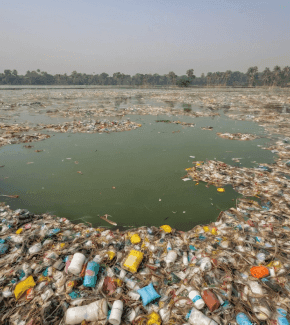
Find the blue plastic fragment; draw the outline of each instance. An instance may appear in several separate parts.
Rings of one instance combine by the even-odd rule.
[[[9,245],[7,244],[1,243],[0,246],[0,255],[1,255],[5,254],[8,250],[9,249]]]
[[[70,294],[69,292],[69,296],[73,299],[76,299],[81,297],[81,296],[78,292],[74,291],[73,290]]]
[[[198,251],[197,250],[193,245],[190,245],[189,248],[194,251]]]

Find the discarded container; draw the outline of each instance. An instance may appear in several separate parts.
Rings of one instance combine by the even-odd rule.
[[[29,276],[26,280],[22,281],[16,285],[14,292],[16,300],[25,292],[30,288],[32,288],[36,285],[32,276]]]
[[[202,298],[205,303],[211,312],[212,312],[219,308],[220,306],[220,302],[214,293],[207,289],[206,289],[202,291]]]
[[[131,250],[130,253],[124,263],[123,266],[125,269],[133,273],[136,273],[139,266],[143,258],[144,253],[135,250]]]
[[[65,324],[70,325],[80,324],[83,320],[85,320],[91,322],[103,320],[107,317],[108,308],[107,303],[105,299],[101,299],[103,300],[96,301],[88,305],[76,307],[71,308],[67,309],[65,317]]]
[[[83,265],[85,261],[86,257],[81,253],[75,253],[70,264],[68,268],[68,272],[73,274],[75,275],[79,275],[81,273]]]
[[[219,325],[214,320],[210,318],[205,315],[200,311],[193,307],[191,310],[188,322],[193,325]]]
[[[139,235],[138,234],[134,234],[130,239],[132,244],[137,244],[141,242],[141,239]]]
[[[97,263],[93,261],[90,261],[87,266],[85,275],[84,280],[84,286],[87,287],[95,287],[97,280],[97,275],[99,271],[100,265]]]
[[[200,293],[196,290],[192,290],[192,292],[191,290],[188,296],[192,301],[193,302],[195,307],[200,310],[200,309],[204,308],[205,304],[205,303],[201,296],[200,297]]]
[[[121,322],[121,318],[123,310],[123,302],[121,300],[118,300],[114,301],[111,311],[109,319],[109,323],[115,325],[119,325]]]
[[[164,226],[159,227],[167,233],[171,233],[172,229],[169,225],[162,225]]]

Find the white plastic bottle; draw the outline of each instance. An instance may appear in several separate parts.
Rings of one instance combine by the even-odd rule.
[[[65,324],[68,325],[74,325],[79,324],[84,320],[86,320],[92,322],[100,320],[106,319],[107,315],[108,309],[107,303],[105,299],[101,299],[103,300],[96,301],[88,305],[76,307],[71,308],[67,309],[65,316]]]
[[[126,277],[125,276],[124,281],[127,287],[134,291],[136,291],[140,289],[140,288],[137,283],[137,282],[133,280]]]
[[[177,252],[173,250],[170,250],[167,255],[165,259],[166,264],[167,266],[168,267],[172,266],[175,262],[177,258]]]
[[[200,309],[204,308],[205,304],[205,303],[200,294],[197,290],[193,290],[189,292],[189,297],[193,302],[195,307],[200,310]]]
[[[82,267],[85,261],[86,257],[81,253],[75,253],[71,262],[71,263],[68,268],[68,272],[73,274],[75,275],[79,275],[82,269]]]
[[[116,300],[113,304],[110,316],[108,321],[109,321],[110,324],[115,325],[119,325],[121,322],[121,318],[123,310],[123,302],[120,300]]]
[[[188,266],[189,262],[188,261],[188,257],[187,252],[183,252],[183,264],[184,266]]]
[[[193,307],[191,311],[190,316],[188,320],[189,323],[193,325],[219,325],[215,321],[210,318],[206,316],[200,311]]]

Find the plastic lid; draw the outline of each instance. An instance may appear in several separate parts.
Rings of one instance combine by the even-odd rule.
[[[191,300],[196,296],[201,294],[196,290],[192,290],[192,292],[191,290],[188,296]]]

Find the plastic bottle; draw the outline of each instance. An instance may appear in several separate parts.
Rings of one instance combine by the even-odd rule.
[[[132,299],[137,301],[138,300],[140,299],[140,295],[137,293],[133,291],[129,291],[127,295]]]
[[[239,325],[253,325],[249,318],[248,318],[246,314],[242,313],[238,313],[236,316],[236,320]]]
[[[68,268],[68,272],[73,274],[75,275],[79,275],[82,270],[82,267],[85,261],[86,257],[81,253],[75,253],[70,264]]]
[[[170,250],[167,255],[165,259],[166,264],[167,266],[168,267],[172,266],[175,262],[177,258],[177,252],[173,250]]]
[[[200,309],[204,308],[205,304],[205,303],[200,294],[197,290],[193,290],[189,292],[189,297],[193,302],[195,307],[200,310]]]
[[[140,289],[140,288],[137,283],[137,282],[133,280],[126,277],[125,276],[124,281],[127,287],[134,291],[136,291]]]
[[[215,321],[210,318],[206,316],[200,311],[193,307],[190,313],[190,315],[188,321],[190,324],[195,325],[218,325]]]
[[[220,302],[214,293],[207,289],[204,289],[202,293],[202,297],[205,303],[211,312],[212,312],[219,308],[220,306]]]
[[[92,261],[88,263],[85,274],[84,281],[83,285],[86,287],[95,287],[97,279],[97,273],[98,275],[100,265],[97,263],[93,261]]]
[[[188,266],[189,263],[188,258],[187,252],[183,252],[183,264],[184,266]]]
[[[121,318],[123,310],[123,302],[120,300],[115,300],[113,304],[110,315],[109,320],[108,320],[110,324],[115,325],[119,325],[121,322]]]
[[[92,322],[104,319],[107,317],[108,308],[107,303],[105,299],[101,299],[103,300],[96,301],[88,305],[76,307],[71,308],[67,309],[65,317],[65,324],[68,325],[72,325],[79,324],[84,320],[91,322]]]

